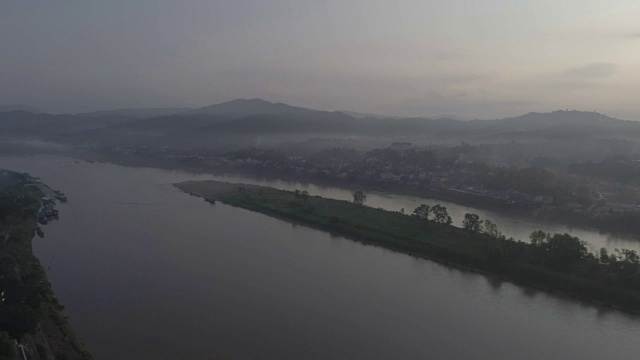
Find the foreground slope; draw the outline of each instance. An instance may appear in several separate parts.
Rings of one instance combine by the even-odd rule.
[[[45,272],[37,258],[32,253],[32,241],[36,228],[36,219],[42,194],[38,188],[28,185],[33,180],[25,175],[0,169],[0,291],[4,295],[0,307],[0,334],[20,342],[21,348],[17,349],[19,353],[24,352],[29,360],[60,359],[91,359],[91,356],[75,336],[63,312],[63,306],[57,301]]]

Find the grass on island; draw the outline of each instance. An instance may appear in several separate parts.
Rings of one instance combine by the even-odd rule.
[[[415,256],[425,258],[471,270],[494,275],[516,283],[557,292],[631,312],[640,313],[640,263],[637,259],[606,254],[597,255],[586,252],[586,244],[567,234],[548,235],[535,244],[476,233],[449,225],[426,220],[396,212],[373,208],[346,201],[322,198],[317,196],[302,196],[293,192],[258,186],[226,183],[214,181],[195,181],[176,184],[181,190],[211,202],[217,201],[282,219],[296,222],[348,237],[354,240],[383,247]]]

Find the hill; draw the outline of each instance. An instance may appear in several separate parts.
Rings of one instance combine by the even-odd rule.
[[[39,114],[23,111],[12,111],[8,112],[0,112],[0,137],[5,138],[25,138],[32,139],[51,140],[58,135],[66,133],[78,133],[90,129],[102,128],[120,122],[130,121],[131,117],[117,116],[110,116],[90,117],[81,115],[59,114],[61,115],[43,114]]]
[[[232,115],[238,117],[243,117],[260,114],[263,115],[301,114],[314,110],[289,105],[282,103],[275,103],[257,98],[254,99],[240,99],[191,110],[190,113],[195,114],[228,115]]]
[[[18,104],[12,104],[8,105],[0,105],[0,113],[5,112],[21,111],[33,113],[38,114],[43,113],[42,111],[34,107],[28,105]]]
[[[590,154],[616,151],[611,148],[640,149],[640,123],[616,119],[599,113],[575,111],[558,111],[547,113],[532,113],[504,119],[463,121],[449,118],[391,118],[352,116],[345,112],[320,111],[257,99],[239,99],[196,109],[176,108],[142,109],[130,109],[69,115],[36,114],[22,111],[0,113],[0,136],[30,138],[74,144],[84,144],[140,146],[165,146],[185,149],[202,148],[222,150],[232,150],[248,146],[275,145],[283,143],[302,142],[317,138],[338,140],[346,144],[378,144],[399,141],[421,144],[457,144],[464,142],[475,144],[506,144],[515,142],[562,153],[588,150]]]
[[[89,117],[127,117],[141,119],[178,114],[184,114],[188,113],[193,109],[187,108],[129,108],[125,109],[106,110],[75,114],[77,115]]]

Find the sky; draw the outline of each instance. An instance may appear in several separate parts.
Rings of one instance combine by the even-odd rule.
[[[78,112],[121,108],[198,107],[239,98],[258,98],[325,110],[346,110],[400,116],[431,116],[454,115],[465,118],[498,118],[526,113],[570,109],[601,112],[624,119],[640,121],[640,0],[392,0],[288,0],[182,1],[138,0],[134,1],[0,0],[0,104],[26,104],[50,112]]]

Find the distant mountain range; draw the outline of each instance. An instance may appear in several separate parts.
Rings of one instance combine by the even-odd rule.
[[[312,110],[280,103],[274,103],[261,99],[238,99],[218,104],[197,108],[163,108],[123,109],[100,111],[85,113],[81,113],[76,115],[86,115],[94,117],[113,116],[125,116],[139,118],[146,118],[173,115],[191,115],[196,114],[221,115],[239,117],[262,114],[288,114],[299,113]]]
[[[310,112],[315,112],[315,110],[292,106],[282,103],[274,103],[257,98],[253,99],[240,99],[191,110],[191,113],[201,114],[224,115],[248,116],[253,115],[271,115],[294,114],[302,114]]]
[[[4,112],[21,111],[37,114],[43,113],[43,112],[36,108],[27,105],[17,104],[13,104],[11,105],[0,105],[0,113]]]
[[[24,111],[9,111],[7,112],[0,112],[0,138],[25,138],[32,139],[49,140],[60,134],[67,133],[78,133],[88,129],[101,128],[120,122],[131,121],[131,117],[113,116],[93,118],[85,115],[56,115],[39,113],[35,113]]]
[[[599,113],[575,111],[559,111],[548,113],[533,113],[505,119],[464,121],[448,118],[431,119],[425,118],[392,118],[340,111],[320,111],[257,99],[240,99],[196,109],[183,108],[129,109],[62,115],[43,114],[12,108],[7,112],[0,112],[0,137],[32,138],[78,144],[169,146],[183,148],[224,148],[230,146],[239,147],[251,145],[270,139],[274,141],[300,141],[317,137],[353,139],[381,139],[381,141],[413,141],[417,143],[454,143],[458,142],[487,143],[554,141],[576,141],[591,142],[600,140],[613,139],[634,143],[640,141],[640,123],[615,119]]]

